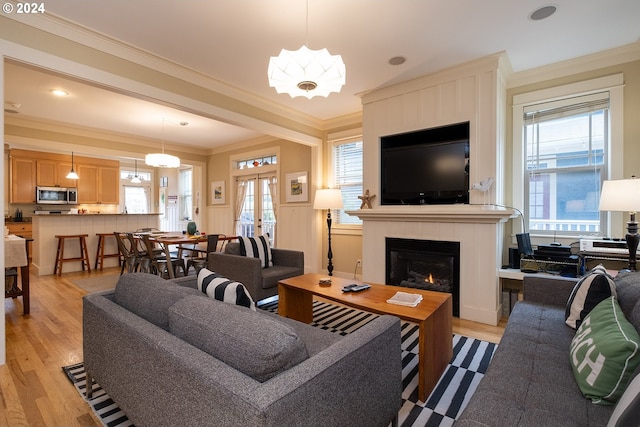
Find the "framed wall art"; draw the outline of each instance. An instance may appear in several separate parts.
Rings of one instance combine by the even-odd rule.
[[[308,189],[307,172],[298,172],[296,173],[292,173],[286,174],[286,202],[308,202]]]
[[[212,204],[225,204],[225,181],[212,181],[211,184],[211,200]]]

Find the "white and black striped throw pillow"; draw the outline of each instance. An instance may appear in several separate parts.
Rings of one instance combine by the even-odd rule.
[[[210,297],[220,301],[246,307],[256,311],[255,303],[244,285],[238,282],[229,279],[207,269],[203,267],[198,274],[197,281],[198,289]]]
[[[612,296],[617,297],[615,286],[612,278],[608,275],[603,265],[596,266],[576,284],[568,300],[565,312],[565,321],[568,326],[577,329],[585,318],[591,311],[594,307],[604,300]]]
[[[261,261],[262,268],[265,268],[273,266],[271,248],[267,239],[263,236],[259,236],[254,238],[244,237],[239,237],[240,251],[241,255],[260,259]]]

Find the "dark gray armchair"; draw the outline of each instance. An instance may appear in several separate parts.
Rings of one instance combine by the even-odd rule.
[[[241,283],[245,286],[254,300],[258,301],[276,295],[278,292],[277,281],[304,274],[304,253],[300,251],[272,248],[272,255],[273,267],[262,268],[260,259],[247,257],[240,254],[240,245],[236,242],[231,242],[226,245],[224,253],[215,252],[209,253],[208,269]]]

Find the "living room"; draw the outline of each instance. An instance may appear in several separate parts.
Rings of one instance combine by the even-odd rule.
[[[474,160],[489,169],[476,169],[475,181],[493,175],[498,179],[490,202],[513,206],[519,193],[514,180],[513,115],[511,108],[515,96],[578,82],[619,74],[624,75],[624,125],[620,135],[624,143],[621,153],[621,168],[615,171],[618,179],[637,173],[633,159],[640,157],[640,147],[635,141],[640,133],[640,124],[634,119],[640,109],[640,48],[636,42],[568,61],[563,61],[536,69],[496,76],[492,84],[502,85],[503,100],[497,102],[489,120],[497,138],[503,143],[502,164],[495,161],[499,156],[486,155],[496,164],[487,164],[484,159]],[[122,80],[122,89],[167,101],[185,97],[184,105],[235,122],[238,114],[249,116],[257,122],[264,112],[256,113],[248,101],[244,105],[248,111],[240,112],[231,100],[221,101],[214,90],[207,89],[192,98],[194,89],[183,80],[159,73],[147,66],[140,66],[135,77],[130,75],[130,65],[136,59],[126,61],[80,43],[62,40],[31,25],[2,16],[2,56],[85,78],[96,79],[95,69],[112,75],[104,78],[103,83],[111,86]],[[264,120],[260,125],[270,129],[271,137],[245,141],[237,146],[208,151],[186,151],[180,154],[184,160],[207,170],[200,184],[205,194],[211,181],[226,181],[229,198],[231,190],[230,159],[246,153],[255,153],[278,146],[284,161],[279,168],[282,181],[287,173],[309,171],[309,189],[322,188],[326,175],[327,141],[347,135],[351,136],[364,135],[365,141],[371,141],[369,114],[366,105],[363,112],[325,121],[321,125],[281,115]],[[310,198],[307,203],[291,204],[283,203],[278,221],[297,226],[285,228],[278,237],[280,246],[304,250],[307,271],[322,271],[326,264],[327,238],[323,215],[313,210]],[[379,264],[377,256],[366,253],[371,246],[364,234],[336,229],[332,235],[332,248],[336,275],[350,277],[358,259],[363,259],[363,269],[358,273],[367,280],[377,277],[377,273],[368,273],[368,269]],[[5,114],[5,143],[21,143],[35,150],[44,144],[50,144],[68,152],[78,139],[76,134],[73,143],[64,142],[76,131],[71,128],[32,129]],[[230,203],[219,206],[203,201],[200,223],[203,228],[230,233],[233,213]],[[490,268],[504,264],[507,258],[506,249],[515,243],[512,237],[518,230],[516,221],[507,221],[491,249],[495,255]],[[384,133],[412,130],[461,121],[455,116],[413,120],[410,116],[404,126],[390,125]],[[469,64],[465,63],[421,77],[423,81],[445,81]],[[84,150],[103,153],[109,149],[101,145],[102,135],[93,134]],[[377,172],[368,168],[365,172],[365,186],[376,195]],[[410,94],[406,87],[417,84],[413,81],[399,83],[384,90]],[[141,155],[147,147],[135,148],[131,144],[124,151]],[[365,100],[388,94],[382,91],[363,94]],[[375,155],[365,149],[365,155],[370,164],[378,164]],[[621,235],[624,222],[621,214],[614,234]],[[499,62],[505,59],[490,55],[480,59]],[[475,119],[476,112],[466,111],[465,116]],[[474,193],[475,202],[482,203],[482,196]],[[546,235],[539,242],[552,241]],[[498,88],[492,88],[494,95],[498,98]],[[299,235],[309,235],[310,239],[300,239]],[[166,94],[167,87],[172,87],[172,93]],[[43,52],[38,46],[48,46]],[[497,305],[490,308],[497,313]],[[106,139],[113,141],[114,135]]]

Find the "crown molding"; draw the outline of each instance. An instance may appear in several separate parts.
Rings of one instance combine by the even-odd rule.
[[[577,58],[511,74],[507,80],[507,87],[508,89],[541,82],[576,74],[634,61],[640,60],[640,41],[630,44],[589,55],[582,56]]]

